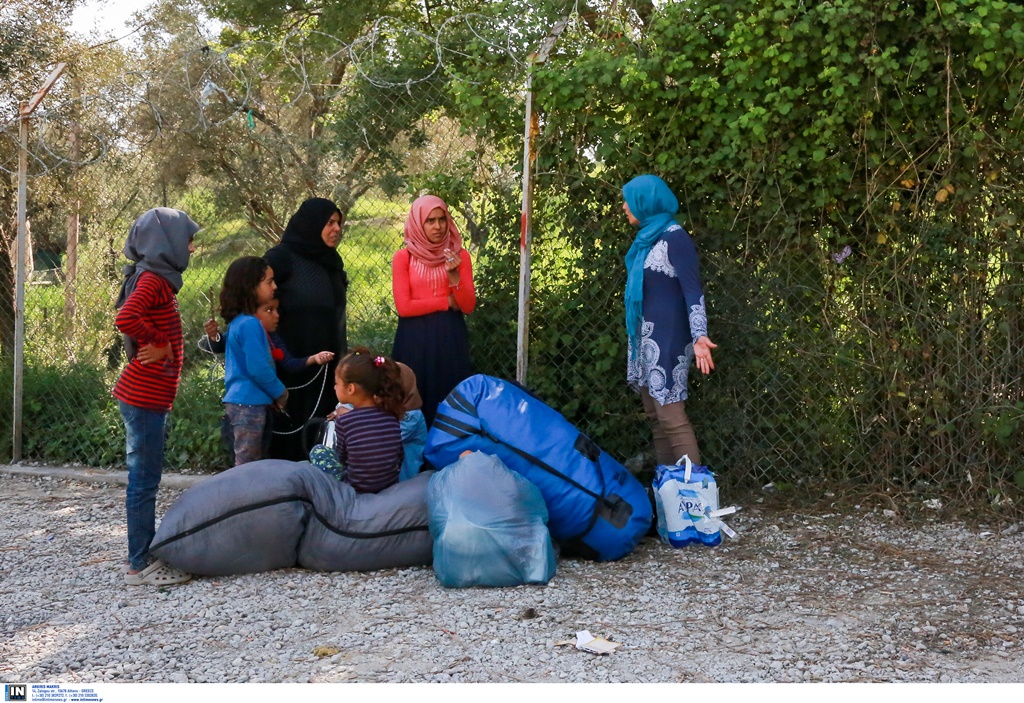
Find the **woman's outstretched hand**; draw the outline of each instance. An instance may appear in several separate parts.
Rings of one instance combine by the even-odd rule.
[[[329,351],[322,351],[310,356],[306,359],[306,365],[323,365],[334,359],[334,353]]]
[[[696,360],[696,364],[699,370],[707,376],[714,367],[711,350],[717,348],[717,345],[712,342],[707,336],[701,336],[694,344],[694,351]]]

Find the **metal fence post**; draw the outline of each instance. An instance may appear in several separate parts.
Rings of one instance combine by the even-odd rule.
[[[71,144],[72,173],[69,180],[73,195],[71,202],[71,208],[66,221],[66,256],[65,279],[65,302],[64,313],[67,320],[73,324],[76,316],[76,307],[78,264],[78,251],[81,225],[80,218],[82,201],[78,191],[78,170],[77,163],[80,157],[81,124],[77,120],[72,124],[70,136]],[[76,98],[80,97],[76,90]]]
[[[535,156],[533,139],[538,130],[537,125],[537,117],[532,108],[533,97],[532,84],[534,69],[545,62],[558,37],[567,24],[569,18],[564,18],[553,25],[548,34],[542,41],[538,51],[528,57],[525,110],[522,202],[520,251],[521,255],[517,329],[517,362],[516,377],[518,382],[525,385],[528,365],[529,304],[531,269],[532,228],[532,188],[531,169]]]
[[[20,137],[17,214],[15,309],[15,328],[13,374],[13,426],[12,463],[21,462],[22,454],[22,413],[23,377],[24,313],[25,250],[27,241],[26,222],[28,126],[30,117],[25,111],[27,104],[23,102],[20,106],[19,131]]]
[[[22,423],[25,291],[27,244],[27,182],[29,118],[66,67],[66,63],[59,63],[29,101],[19,104],[20,137],[17,218],[17,246],[15,312],[14,364],[13,375],[13,426],[12,463],[21,462],[23,430]]]

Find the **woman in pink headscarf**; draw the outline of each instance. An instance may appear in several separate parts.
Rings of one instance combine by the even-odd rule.
[[[459,232],[444,201],[436,196],[426,195],[414,201],[405,225],[404,247],[397,251],[392,261],[393,293],[399,320],[392,353],[393,360],[406,364],[414,371],[423,403],[422,410],[428,426],[432,425],[438,405],[457,384],[474,373],[469,352],[468,335],[464,315],[472,312],[476,303],[470,256],[463,247]]]

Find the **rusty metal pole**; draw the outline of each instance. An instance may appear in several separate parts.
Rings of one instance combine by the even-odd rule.
[[[20,139],[17,214],[17,245],[15,311],[15,324],[13,386],[13,432],[12,463],[20,463],[22,456],[23,422],[22,418],[23,404],[24,338],[25,294],[24,288],[26,275],[27,237],[27,186],[29,118],[66,67],[66,63],[59,63],[29,101],[19,104]]]
[[[24,286],[26,273],[25,252],[27,237],[26,225],[27,221],[27,157],[29,117],[24,111],[28,103],[21,103],[20,108],[20,140],[17,215],[15,317],[15,330],[13,368],[13,428],[12,463],[21,462],[23,432],[22,421],[23,395],[24,302]]]
[[[526,93],[522,199],[520,251],[520,272],[517,329],[517,351],[516,378],[518,382],[525,385],[528,362],[529,301],[531,280],[532,214],[532,199],[530,171],[533,159],[533,136],[536,119],[532,112],[532,64],[528,69]]]
[[[532,218],[532,181],[531,172],[535,158],[534,139],[539,130],[537,116],[533,109],[533,97],[532,82],[534,69],[545,62],[558,37],[568,23],[566,18],[554,24],[548,34],[542,41],[538,51],[528,56],[526,91],[521,224],[520,255],[520,274],[517,331],[517,359],[516,380],[525,386],[528,366],[529,326],[529,301],[531,280]]]

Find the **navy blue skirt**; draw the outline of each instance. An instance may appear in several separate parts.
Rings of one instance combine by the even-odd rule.
[[[438,406],[457,384],[474,374],[470,353],[467,328],[462,311],[450,310],[420,316],[399,318],[391,357],[396,361],[407,364],[416,374],[417,386],[423,401],[423,413],[428,427],[432,425]]]

